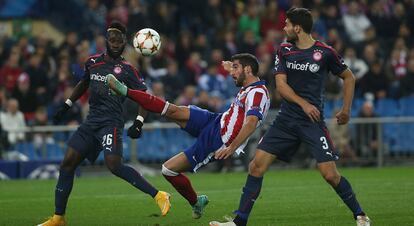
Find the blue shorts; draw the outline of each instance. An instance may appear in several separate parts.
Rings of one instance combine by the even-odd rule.
[[[105,154],[114,154],[118,155],[122,157],[123,152],[122,139],[122,131],[124,130],[113,126],[104,126],[97,128],[93,128],[92,126],[81,124],[77,130],[71,137],[68,142],[68,146],[79,152],[82,156],[86,157],[90,162],[94,162],[99,155],[99,154],[103,149]]]
[[[187,132],[191,135],[197,138],[196,142],[191,146],[184,151],[185,154],[192,167],[191,169],[194,173],[201,167],[216,159],[214,157],[214,152],[220,148],[223,144],[220,133],[220,124],[221,114],[213,113],[195,106],[190,106],[190,116],[185,128],[182,129]]]
[[[276,156],[280,160],[287,162],[289,162],[298,149],[301,142],[304,142],[314,158],[316,159],[318,163],[338,160],[339,158],[338,154],[335,150],[334,144],[332,142],[328,131],[324,122],[313,123],[309,121],[300,121],[278,117],[271,126],[260,141],[257,148],[265,151]]]

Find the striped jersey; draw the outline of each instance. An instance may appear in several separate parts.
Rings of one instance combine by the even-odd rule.
[[[270,101],[269,94],[264,81],[258,81],[240,89],[234,101],[231,105],[229,109],[225,112],[223,114],[220,121],[220,132],[223,143],[225,146],[229,146],[233,141],[236,137],[240,131],[245,121],[247,116],[251,115],[255,115],[259,118],[259,122],[257,126],[258,127],[266,116],[270,105]],[[247,145],[248,139],[237,149],[242,150]]]

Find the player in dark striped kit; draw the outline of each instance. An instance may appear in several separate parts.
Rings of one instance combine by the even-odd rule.
[[[318,168],[322,176],[332,187],[352,212],[358,226],[370,226],[370,220],[363,211],[357,200],[350,183],[338,172],[335,162],[338,157],[323,119],[324,84],[329,72],[343,79],[344,85],[344,94],[343,107],[336,116],[338,124],[346,124],[349,120],[355,82],[354,76],[333,48],[312,38],[311,33],[313,23],[310,11],[304,8],[292,8],[287,13],[285,30],[288,42],[281,45],[275,58],[275,66],[274,71],[277,89],[283,98],[280,112],[273,124],[266,133],[257,148],[255,157],[251,162],[249,168],[249,174],[241,196],[239,208],[236,212],[236,217],[233,221],[222,223],[214,221],[210,222],[210,226],[245,226],[256,199],[260,193],[264,174],[272,162],[277,158],[283,161],[289,161],[297,150],[301,142],[306,143],[310,152],[317,161]]]
[[[62,162],[60,168],[60,173],[55,192],[55,211],[54,216],[40,225],[45,226],[62,226],[67,224],[64,218],[67,203],[73,184],[75,168],[86,158],[91,162],[95,161],[101,151],[103,150],[105,162],[109,170],[115,175],[125,180],[138,189],[154,198],[161,211],[161,215],[166,215],[170,209],[169,194],[163,191],[159,191],[150,184],[133,168],[124,164],[122,160],[123,151],[122,142],[122,134],[124,126],[124,122],[122,118],[122,103],[126,98],[113,95],[105,84],[106,74],[110,73],[114,74],[117,78],[129,87],[140,90],[145,91],[146,87],[144,83],[140,78],[136,69],[132,66],[121,56],[126,44],[126,27],[118,22],[114,22],[108,27],[106,36],[107,44],[107,53],[90,57],[86,62],[84,75],[82,79],[75,88],[71,96],[57,113],[55,119],[57,120],[69,109],[73,102],[80,98],[89,88],[89,102],[90,108],[89,113],[86,119],[68,141],[68,149]],[[144,119],[141,115],[144,111],[140,110],[140,114],[132,126],[128,131],[128,135],[132,138],[139,138]]]

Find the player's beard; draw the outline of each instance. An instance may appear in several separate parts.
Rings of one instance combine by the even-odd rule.
[[[237,87],[242,87],[244,82],[246,78],[246,76],[244,72],[243,71],[235,81],[236,88]]]
[[[298,41],[298,37],[297,34],[293,33],[294,34],[290,34],[286,33],[286,41],[292,44],[296,44],[296,42]]]
[[[116,52],[112,51],[107,41],[106,44],[107,53],[111,58],[115,59],[119,58],[122,54],[125,48],[125,45],[121,46],[123,47],[119,49],[120,50]]]

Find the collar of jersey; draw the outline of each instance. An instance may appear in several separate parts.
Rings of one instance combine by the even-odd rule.
[[[251,86],[264,85],[265,85],[265,81],[263,80],[259,80],[259,81],[252,83],[242,88],[243,89],[245,89]]]

